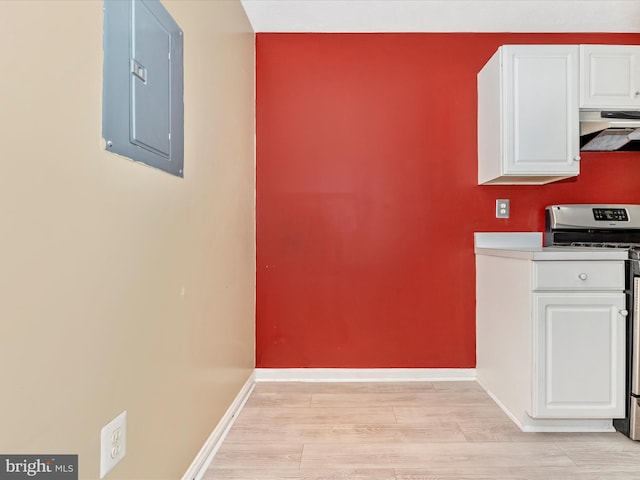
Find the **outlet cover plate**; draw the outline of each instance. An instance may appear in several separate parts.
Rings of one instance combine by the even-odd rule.
[[[100,458],[100,477],[101,479],[123,459],[126,453],[126,412],[125,410],[101,429],[101,438],[100,447],[101,451]]]
[[[510,199],[496,199],[496,218],[510,218]]]

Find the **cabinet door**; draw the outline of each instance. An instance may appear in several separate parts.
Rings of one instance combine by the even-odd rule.
[[[625,411],[625,298],[623,293],[545,293],[534,295],[533,395],[531,416],[535,418],[609,418],[624,417]]]
[[[504,102],[503,106],[504,150],[504,173],[524,175],[577,175],[579,171],[579,74],[578,45],[510,45],[503,47],[503,68]]]
[[[640,46],[600,45],[580,45],[581,76],[580,95],[581,99],[580,106],[584,108],[640,108]]]

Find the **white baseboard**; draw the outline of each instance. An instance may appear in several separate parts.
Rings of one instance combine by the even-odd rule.
[[[496,404],[509,418],[520,430],[525,431],[524,426],[516,416],[512,414],[512,412],[494,395],[492,391],[488,390],[482,383],[483,382],[478,382],[483,389],[488,395]]]
[[[279,369],[256,368],[244,385],[233,402],[215,428],[181,480],[201,480],[236,418],[246,402],[254,387],[256,382],[278,381],[285,382],[399,382],[422,381],[474,381],[476,377],[475,369],[452,369],[412,368],[354,369],[330,368],[301,368]]]
[[[525,432],[569,432],[574,433],[616,432],[611,419],[571,419],[567,420],[563,419],[528,419],[522,429]]]
[[[476,379],[476,373],[474,368],[469,369],[447,368],[388,368],[374,369],[312,368],[287,368],[281,369],[255,368],[255,382],[273,382],[278,381],[291,382],[295,381],[302,382],[393,382],[428,381],[472,381]]]
[[[536,432],[540,433],[545,432],[611,432],[615,431],[611,419],[535,419],[530,417],[524,413],[522,421],[517,417],[490,391],[481,385],[485,391],[517,427],[524,432]]]
[[[247,380],[238,394],[219,422],[182,478],[182,480],[201,480],[228,432],[231,428],[237,416],[245,404],[255,385],[255,370]]]

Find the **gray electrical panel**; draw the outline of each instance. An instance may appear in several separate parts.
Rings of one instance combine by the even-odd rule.
[[[103,134],[107,150],[182,177],[184,158],[183,53],[183,33],[178,25],[158,0],[104,0],[104,23],[103,122]]]

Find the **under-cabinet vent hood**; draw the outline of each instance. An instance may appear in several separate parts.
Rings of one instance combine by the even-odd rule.
[[[580,111],[580,142],[582,151],[607,151],[640,150],[640,111],[606,111]]]

